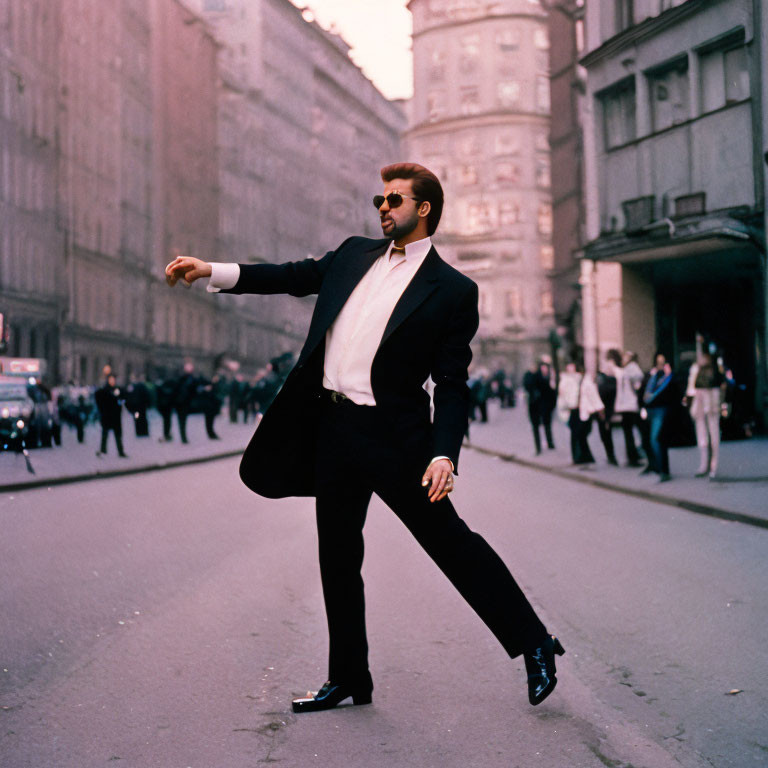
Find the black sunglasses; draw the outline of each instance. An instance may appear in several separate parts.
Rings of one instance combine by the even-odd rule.
[[[378,211],[386,200],[391,210],[398,207],[402,204],[404,198],[412,199],[417,202],[417,198],[397,192],[392,192],[387,195],[376,195],[372,198],[374,206]]]

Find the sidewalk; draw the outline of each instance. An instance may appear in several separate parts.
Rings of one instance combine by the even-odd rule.
[[[174,414],[172,434],[174,439],[169,443],[159,442],[162,432],[162,422],[156,411],[150,411],[150,437],[137,439],[131,418],[123,417],[123,440],[128,459],[118,457],[113,434],[109,435],[106,457],[97,457],[96,452],[100,446],[101,432],[100,426],[91,424],[86,428],[84,444],[77,443],[75,431],[62,425],[62,446],[29,450],[29,460],[36,474],[29,473],[23,454],[11,452],[0,452],[0,493],[69,482],[165,468],[179,464],[193,463],[242,453],[255,429],[254,423],[242,424],[230,424],[228,414],[223,413],[216,419],[215,429],[221,440],[210,440],[205,432],[202,414],[189,415],[187,423],[188,445],[180,442],[177,422]]]
[[[660,485],[655,475],[640,476],[637,469],[608,466],[596,428],[588,439],[597,463],[588,469],[573,467],[570,458],[568,428],[555,417],[552,425],[556,449],[535,457],[531,430],[524,401],[520,398],[518,408],[501,410],[495,401],[489,404],[489,423],[472,423],[468,447],[535,469],[568,477],[574,480],[702,513],[768,527],[768,438],[722,443],[720,477],[714,482],[693,477],[698,464],[698,449],[694,447],[670,449],[670,462],[673,480]],[[161,421],[156,412],[150,412],[150,438],[136,438],[131,421],[124,419],[124,443],[128,459],[118,458],[113,438],[110,434],[107,457],[95,456],[100,440],[100,428],[94,424],[87,427],[85,444],[77,444],[73,429],[63,428],[62,446],[30,450],[29,457],[36,474],[29,473],[23,455],[9,452],[0,453],[0,493],[137,472],[149,471],[241,454],[253,433],[255,424],[231,424],[224,413],[216,419],[216,430],[222,440],[210,441],[205,433],[202,415],[191,415],[188,420],[188,445],[180,444],[175,418],[172,443],[158,442],[162,432]],[[625,460],[623,434],[617,428],[614,432],[614,444],[620,464]]]
[[[639,469],[608,466],[597,428],[593,428],[588,440],[597,463],[588,469],[573,466],[571,462],[569,429],[554,414],[552,426],[556,450],[544,450],[540,456],[535,456],[533,437],[524,398],[519,398],[515,409],[500,409],[495,401],[489,403],[487,424],[476,422],[471,424],[469,447],[520,464],[583,482],[726,519],[733,519],[768,528],[768,439],[760,438],[721,444],[719,476],[715,481],[694,477],[699,458],[697,446],[670,449],[671,481],[661,484],[655,474],[640,476]],[[615,451],[620,465],[626,464],[623,433],[616,427],[613,435]]]

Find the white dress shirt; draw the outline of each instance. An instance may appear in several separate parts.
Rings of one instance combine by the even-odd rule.
[[[356,286],[326,333],[323,387],[343,394],[359,405],[376,406],[371,383],[371,366],[389,319],[398,301],[433,246],[428,237],[405,245],[405,257],[398,255],[391,257],[393,242],[374,263]],[[212,273],[207,288],[209,292],[231,289],[236,285],[240,272],[238,264],[211,263]]]

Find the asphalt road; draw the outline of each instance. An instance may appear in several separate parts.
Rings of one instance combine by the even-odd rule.
[[[373,705],[299,716],[290,713],[290,699],[325,680],[326,639],[310,500],[264,501],[240,486],[235,459],[153,473],[0,496],[0,767],[5,768],[153,768],[244,768],[268,763],[388,768],[548,767],[645,768],[768,766],[768,650],[765,643],[768,612],[768,531],[708,518],[553,477],[466,451],[454,499],[463,517],[496,547],[568,652],[558,663],[559,688],[543,705],[533,709],[527,702],[522,659],[511,661],[392,514],[374,499],[366,529],[366,579],[371,666],[376,686]]]

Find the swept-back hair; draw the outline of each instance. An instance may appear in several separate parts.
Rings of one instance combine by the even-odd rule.
[[[381,169],[381,178],[385,183],[398,178],[412,180],[413,193],[418,202],[428,201],[431,206],[427,219],[427,229],[429,237],[436,231],[442,214],[444,199],[443,189],[437,176],[422,165],[406,162],[389,165]]]

